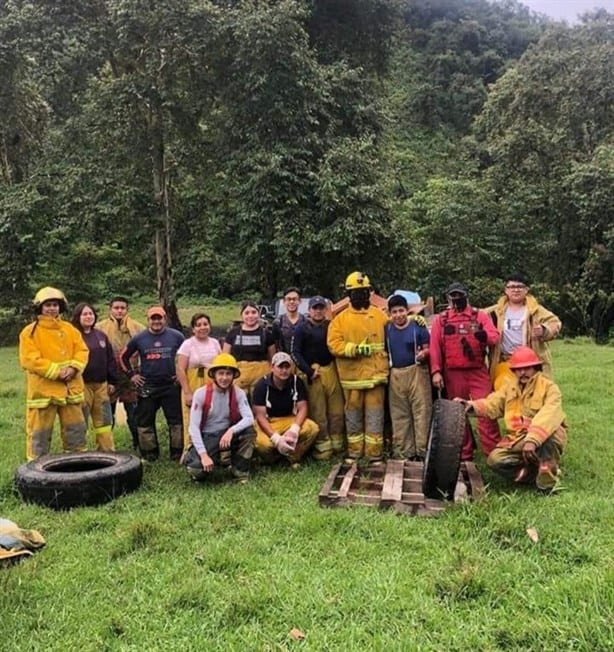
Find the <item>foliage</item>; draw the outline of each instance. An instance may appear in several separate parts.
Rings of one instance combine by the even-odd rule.
[[[273,296],[286,284],[338,297],[338,285],[350,269],[365,269],[381,289],[404,286],[437,295],[453,277],[461,278],[486,302],[507,270],[521,267],[548,290],[569,332],[584,332],[606,341],[612,324],[612,206],[609,198],[614,178],[612,126],[612,15],[597,11],[576,26],[555,25],[515,1],[457,0],[269,0],[163,0],[154,4],[133,0],[88,0],[77,3],[30,0],[0,3],[0,243],[11,259],[0,285],[0,300],[8,313],[18,315],[37,286],[56,281],[72,296],[100,300],[115,292],[157,295],[174,313],[176,295]]]
[[[576,28],[559,27],[548,32],[537,45],[525,53],[516,66],[503,76],[493,87],[483,112],[476,122],[476,132],[483,141],[488,161],[485,177],[494,194],[499,198],[501,225],[506,234],[518,234],[516,246],[520,245],[525,265],[532,273],[559,288],[565,285],[573,292],[579,290],[585,294],[592,284],[593,294],[588,301],[600,304],[590,329],[601,339],[604,334],[603,319],[608,310],[612,288],[611,253],[611,227],[614,217],[610,198],[614,180],[612,126],[614,122],[614,94],[612,80],[614,65],[614,16],[604,13]]]

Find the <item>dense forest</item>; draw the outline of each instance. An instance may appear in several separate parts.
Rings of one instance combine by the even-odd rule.
[[[37,286],[52,284],[64,289],[71,300],[105,300],[110,294],[157,295],[171,311],[181,297],[247,298],[272,297],[287,284],[339,298],[339,284],[353,268],[365,269],[383,293],[403,286],[438,297],[451,279],[468,283],[474,304],[491,303],[500,293],[502,276],[513,269],[525,272],[542,301],[563,318],[566,334],[584,333],[606,341],[614,319],[614,15],[598,10],[573,26],[553,22],[512,0],[271,0],[0,0],[0,241],[6,265],[0,280],[0,322],[5,333],[13,333]]]

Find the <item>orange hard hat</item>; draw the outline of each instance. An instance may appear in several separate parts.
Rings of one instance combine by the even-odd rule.
[[[542,361],[530,347],[522,346],[514,350],[510,358],[509,365],[510,369],[517,369],[542,365]]]

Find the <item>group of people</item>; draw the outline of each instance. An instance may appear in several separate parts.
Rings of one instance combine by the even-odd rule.
[[[98,323],[96,308],[84,302],[75,306],[71,324],[60,317],[67,308],[66,296],[54,287],[41,288],[34,300],[36,320],[20,333],[20,363],[27,373],[26,455],[29,461],[49,452],[55,415],[59,414],[64,450],[79,451],[87,449],[86,424],[90,418],[98,450],[113,450],[114,407],[123,402],[133,443],[145,460],[155,461],[160,453],[155,414],[162,408],[169,429],[169,457],[182,462],[193,479],[202,480],[217,467],[227,467],[238,480],[248,479],[253,453],[265,464],[282,459],[296,466],[309,451],[319,461],[342,455],[348,463],[383,461],[386,388],[392,431],[390,454],[397,459],[422,460],[426,453],[434,392],[462,401],[468,414],[477,414],[479,439],[490,467],[518,482],[535,482],[541,490],[555,487],[567,431],[558,388],[549,377],[552,364],[547,343],[559,333],[561,322],[532,296],[524,279],[517,274],[506,279],[504,294],[496,305],[484,311],[469,305],[466,286],[454,282],[447,290],[448,307],[433,318],[429,331],[419,296],[399,290],[389,297],[385,310],[372,304],[373,288],[367,275],[355,271],[346,278],[347,306],[329,319],[331,303],[321,295],[309,299],[307,315],[300,312],[300,289],[291,286],[283,294],[284,313],[269,329],[262,321],[257,304],[247,300],[241,306],[241,321],[229,330],[221,343],[211,335],[211,320],[204,312],[193,315],[190,338],[169,327],[163,307],[151,306],[144,326],[128,316],[128,300],[115,296],[109,304],[109,317]],[[468,423],[461,458],[471,460],[476,445]],[[508,434],[501,440],[497,420],[504,416]]]

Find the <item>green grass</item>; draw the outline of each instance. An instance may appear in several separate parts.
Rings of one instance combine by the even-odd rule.
[[[138,492],[98,508],[83,508],[63,513],[23,503],[12,493],[12,476],[23,455],[24,380],[17,366],[15,349],[0,349],[0,515],[42,532],[48,546],[28,560],[0,570],[0,650],[404,650],[463,651],[467,650],[604,651],[614,649],[613,479],[614,347],[596,347],[585,340],[555,343],[555,372],[562,389],[570,427],[570,444],[563,458],[563,491],[548,498],[498,480],[479,462],[489,489],[485,502],[450,507],[442,516],[428,519],[384,513],[368,508],[322,509],[316,497],[329,471],[329,464],[306,464],[299,471],[260,469],[246,487],[219,480],[207,485],[191,485],[182,470],[165,460],[146,466],[143,487]],[[116,436],[121,446],[128,444],[127,430],[119,428]],[[537,529],[540,541],[533,543],[525,533],[529,526]],[[305,633],[306,639],[295,642],[289,632],[295,627]]]

